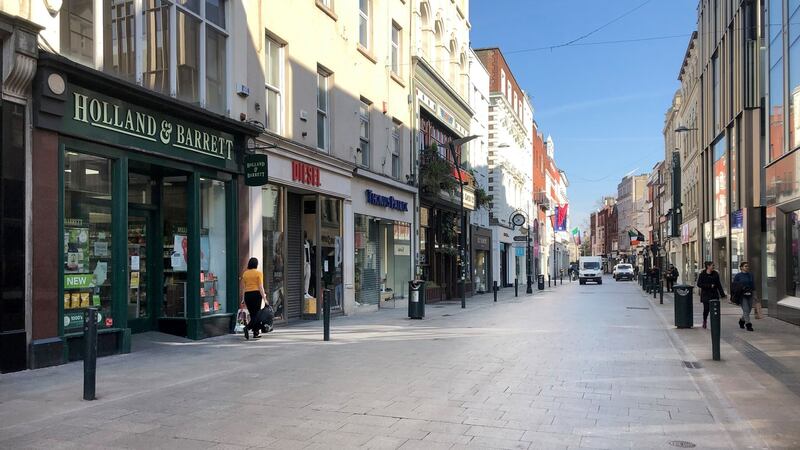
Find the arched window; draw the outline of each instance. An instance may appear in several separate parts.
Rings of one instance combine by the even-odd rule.
[[[451,38],[449,46],[449,63],[447,69],[449,72],[449,81],[451,85],[454,89],[457,88],[457,83],[458,71],[455,66],[458,64],[457,45],[455,40]]]
[[[443,38],[443,25],[441,21],[436,21],[434,31],[434,44],[436,47],[436,51],[432,53],[433,59],[432,63],[439,69],[440,73],[445,74],[443,68],[446,64],[447,58],[445,54],[445,47],[442,40]]]
[[[467,58],[466,54],[462,52],[460,57],[459,64],[460,84],[461,92],[464,97],[468,97],[469,88],[468,83],[469,78],[468,73],[468,69]]]
[[[420,6],[420,16],[421,28],[420,33],[422,37],[421,49],[424,56],[430,59],[432,54],[431,52],[430,33],[430,9],[427,2],[423,2]]]

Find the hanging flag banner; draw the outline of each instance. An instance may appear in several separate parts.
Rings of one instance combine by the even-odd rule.
[[[581,241],[579,228],[577,227],[575,227],[572,231],[572,233],[573,239],[576,245],[581,245]]]
[[[553,226],[555,232],[566,231],[567,223],[567,219],[568,205],[564,204],[555,207],[555,213],[553,217]]]

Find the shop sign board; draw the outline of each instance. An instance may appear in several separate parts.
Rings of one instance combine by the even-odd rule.
[[[321,186],[321,180],[319,167],[297,161],[292,161],[292,181],[300,182],[300,183],[318,187]]]
[[[65,129],[78,135],[118,145],[140,148],[173,157],[179,157],[223,168],[236,168],[235,160],[234,135],[225,132],[200,126],[156,111],[134,105],[119,99],[72,85],[70,94],[67,98],[67,112],[63,117]]]
[[[248,154],[244,156],[244,164],[245,172],[244,177],[246,186],[262,186],[268,183],[268,156],[265,154]]]
[[[392,196],[385,196],[376,193],[370,189],[366,189],[365,192],[367,203],[377,206],[388,208],[403,212],[408,211],[408,203],[397,199]]]
[[[521,236],[517,235],[519,236],[514,236],[513,240],[515,241],[522,242],[527,242],[528,238],[527,236]]]

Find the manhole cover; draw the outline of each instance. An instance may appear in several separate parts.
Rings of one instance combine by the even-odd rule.
[[[648,307],[636,307],[628,306],[627,309],[636,310],[647,310],[650,308]]]
[[[699,369],[703,367],[700,362],[690,361],[683,361],[683,365],[687,368],[692,369]]]
[[[450,314],[443,314],[442,317],[449,317],[452,315]]]
[[[693,448],[697,445],[693,443],[688,441],[678,440],[674,440],[668,442],[669,445],[674,447],[683,448]]]

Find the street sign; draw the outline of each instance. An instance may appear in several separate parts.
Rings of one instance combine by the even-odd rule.
[[[266,154],[248,154],[244,156],[245,176],[245,185],[250,186],[262,186],[268,183],[268,162]]]
[[[529,239],[528,238],[527,236],[514,236],[513,239],[515,241],[520,241],[525,242]]]

